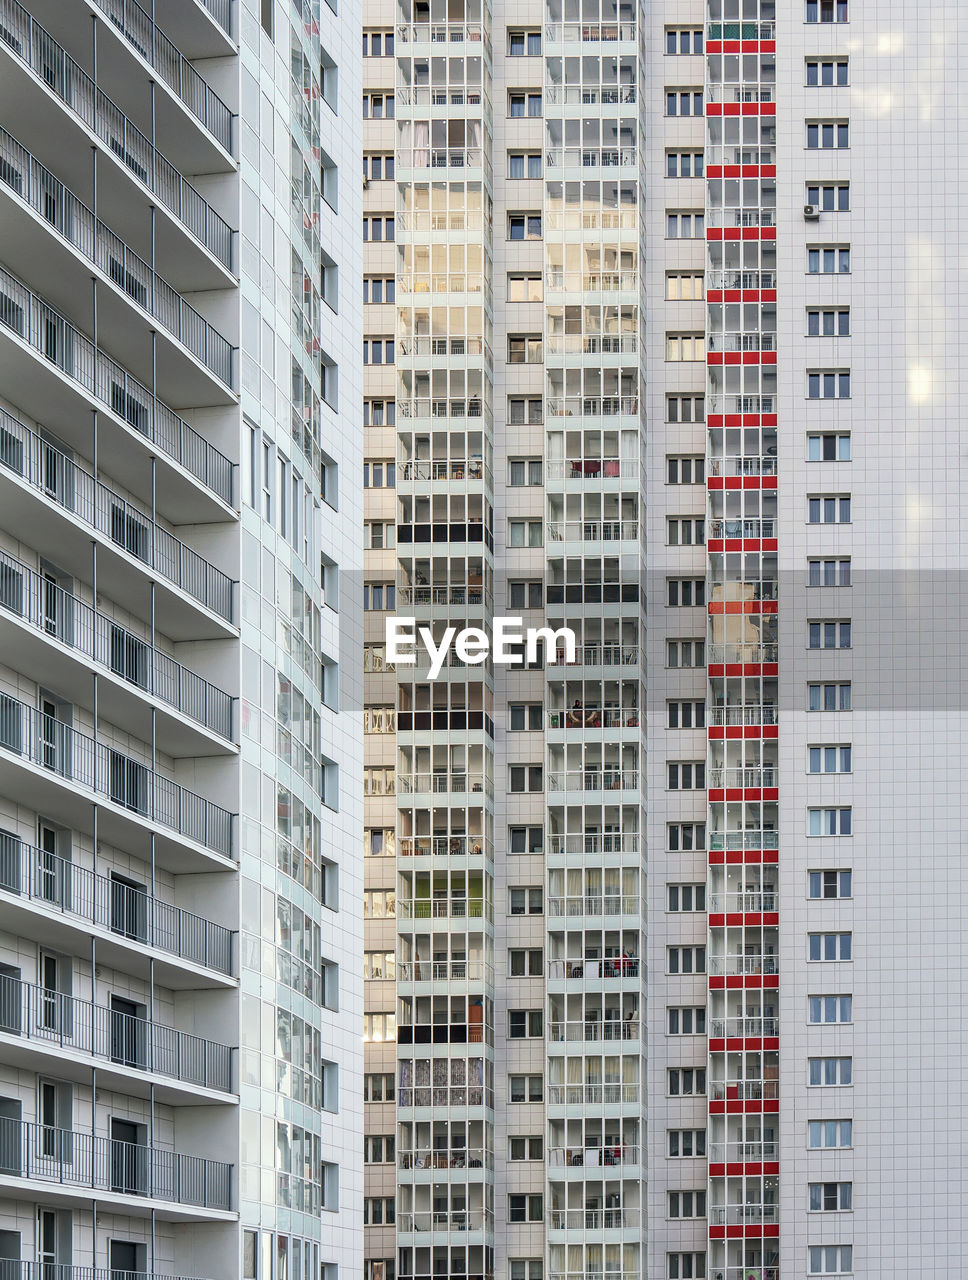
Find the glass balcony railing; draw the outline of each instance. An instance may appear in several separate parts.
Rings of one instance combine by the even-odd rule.
[[[712,975],[774,975],[778,973],[778,961],[776,956],[771,954],[732,954],[728,955],[711,955],[707,956],[708,972]]]
[[[714,1038],[743,1038],[776,1037],[778,1033],[778,1017],[749,1016],[745,1017],[710,1018],[709,1035]]]
[[[566,1167],[614,1167],[624,1165],[638,1165],[640,1157],[640,1150],[638,1146],[624,1143],[617,1143],[613,1145],[600,1146],[554,1147],[548,1149],[548,1163],[551,1168]]]
[[[549,917],[573,917],[615,915],[637,915],[641,908],[641,899],[636,895],[626,895],[606,892],[602,894],[589,894],[565,897],[549,896],[547,900]]]
[[[233,231],[186,179],[129,119],[17,0],[0,0],[0,41],[17,57],[111,150],[148,191],[157,196],[179,222],[227,268],[232,269]]]
[[[225,975],[232,974],[232,931],[118,880],[97,873],[61,857],[25,843],[9,833],[0,830],[0,890],[41,905],[50,912],[100,927],[122,938],[160,950]]]
[[[407,1233],[456,1233],[480,1231],[493,1229],[493,1215],[487,1210],[480,1208],[467,1210],[456,1210],[451,1212],[434,1210],[398,1213],[396,1223],[398,1232]]]
[[[637,1104],[639,1100],[639,1085],[635,1083],[608,1082],[610,1083],[572,1084],[565,1085],[549,1084],[547,1088],[547,1101],[549,1105],[588,1106],[599,1106],[603,1104]]]
[[[397,1164],[399,1169],[404,1170],[472,1169],[493,1168],[493,1152],[480,1147],[397,1149]]]
[[[0,1032],[61,1051],[69,1050],[129,1069],[138,1069],[176,1080],[194,1088],[203,1087],[229,1093],[232,1087],[232,1049],[228,1046],[104,1006],[0,975]]]
[[[122,1195],[143,1197],[223,1211],[231,1210],[232,1166],[226,1163],[119,1140],[7,1118],[0,1118],[0,1175],[47,1182]]]
[[[232,736],[233,698],[105,615],[4,552],[0,551],[0,608],[27,622],[42,634],[88,658],[141,691],[154,697],[230,741]]]
[[[640,1025],[638,1018],[587,1019],[564,1022],[551,1022],[549,1029],[549,1040],[556,1043],[633,1041],[639,1039]]]
[[[746,789],[771,788],[778,786],[776,767],[750,768],[719,768],[713,767],[708,770],[707,786],[711,788],[742,788]]]
[[[549,1214],[549,1225],[552,1230],[594,1231],[641,1227],[642,1222],[641,1210],[624,1208],[596,1209],[579,1209],[560,1210],[552,1209]]]
[[[234,612],[234,581],[128,501],[16,419],[0,409],[0,465],[31,486],[47,500],[103,535],[120,550],[127,553],[231,624]]]
[[[548,980],[562,980],[581,979],[585,980],[638,978],[640,971],[640,959],[636,956],[623,955],[607,958],[595,958],[553,959],[548,961]]]
[[[633,519],[623,520],[597,519],[576,521],[561,521],[549,520],[546,524],[548,542],[604,541],[602,542],[637,541],[639,537],[639,522]]]
[[[24,761],[47,770],[60,781],[78,785],[147,820],[156,823],[225,856],[232,856],[233,814],[156,772],[148,763],[121,752],[78,731],[59,720],[5,694],[0,694],[0,748]]]
[[[491,796],[493,792],[491,780],[478,773],[434,771],[413,774],[397,772],[397,794],[413,793],[454,794],[481,793]]]
[[[638,853],[639,849],[639,832],[579,833],[564,835],[552,835],[549,840],[549,851],[552,856],[570,856],[582,857],[590,855]]]
[[[101,220],[7,132],[0,128],[0,182],[40,215],[56,232],[113,280],[134,302],[156,320],[227,386],[231,388],[233,375],[233,349],[228,341],[212,326],[173,288],[104,224]]]
[[[713,851],[735,850],[778,849],[778,831],[769,829],[762,830],[748,829],[747,830],[709,831],[709,848]]]
[[[606,43],[614,43],[620,41],[635,41],[637,37],[637,26],[635,22],[613,22],[571,22],[557,23],[553,22],[545,24],[545,39],[549,44]]]
[[[583,770],[548,773],[547,786],[548,791],[604,791],[637,790],[639,786],[639,774],[637,769],[603,768],[590,767]]]

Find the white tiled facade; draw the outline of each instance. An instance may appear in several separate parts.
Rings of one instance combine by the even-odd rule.
[[[0,2],[0,1094],[0,1271],[11,1278],[204,1277],[213,1280],[329,1280],[361,1271],[362,938],[361,522],[360,244],[359,9],[304,0],[32,0]]]

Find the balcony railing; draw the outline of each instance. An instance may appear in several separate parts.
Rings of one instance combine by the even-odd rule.
[[[559,666],[636,666],[639,661],[639,649],[637,645],[629,645],[605,642],[596,644],[576,645],[575,663],[559,664]],[[548,673],[553,677],[557,668]]]
[[[619,41],[636,41],[637,26],[635,22],[592,22],[576,23],[572,22],[558,23],[545,23],[545,38],[548,43],[613,43]]]
[[[639,475],[641,464],[637,458],[587,458],[583,459],[550,460],[546,463],[548,480],[579,480],[605,478],[634,478]]]
[[[185,1278],[151,1271],[133,1271],[75,1266],[68,1264],[60,1264],[11,1259],[0,1259],[0,1280],[183,1280]]]
[[[581,978],[585,980],[638,978],[640,969],[640,961],[638,957],[625,955],[602,959],[596,958],[582,958],[554,960],[548,960],[548,978],[554,980],[567,980]]]
[[[635,728],[640,726],[640,717],[638,709],[633,707],[623,709],[610,707],[604,708],[585,705],[565,710],[548,710],[548,727],[552,729],[615,728]]]
[[[490,1211],[480,1208],[467,1210],[443,1211],[431,1210],[397,1214],[396,1223],[398,1233],[429,1233],[433,1232],[458,1233],[489,1230],[493,1228],[493,1216]]]
[[[549,896],[547,900],[549,917],[575,917],[613,915],[637,915],[641,908],[641,899],[636,895],[628,895],[607,892],[603,894],[589,894],[565,897],[557,896]]]
[[[492,1110],[494,1106],[493,1089],[481,1085],[452,1086],[401,1086],[398,1090],[398,1106],[404,1108],[417,1107],[450,1108],[478,1107],[485,1106]]]
[[[396,401],[399,418],[427,418],[442,419],[447,418],[462,419],[467,418],[480,420],[483,416],[483,401],[477,398],[465,399],[452,399],[416,397]]]
[[[595,1209],[584,1209],[551,1210],[549,1225],[552,1230],[610,1230],[626,1227],[640,1227],[642,1220],[641,1210],[625,1208]]]
[[[777,457],[768,455],[763,457],[751,456],[712,457],[707,459],[708,476],[734,476],[775,475],[777,471]]]
[[[711,1162],[730,1162],[774,1160],[778,1158],[778,1143],[774,1141],[731,1141],[727,1142],[711,1142],[709,1149],[709,1158]]]
[[[618,334],[551,334],[546,337],[546,352],[556,354],[633,354],[638,352],[638,334],[630,332]]]
[[[609,542],[624,541],[637,541],[639,537],[639,522],[633,519],[629,520],[590,519],[577,521],[548,521],[546,525],[548,542],[599,541]]]
[[[0,607],[19,617],[45,635],[69,647],[224,738],[232,740],[232,697],[67,591],[48,580],[23,563],[0,551]],[[0,425],[0,462],[3,457],[3,429]]]
[[[60,1050],[69,1049],[125,1068],[155,1073],[188,1085],[227,1092],[232,1088],[232,1048],[155,1022],[0,975],[0,1031]]]
[[[776,521],[772,519],[725,519],[715,518],[708,521],[706,534],[710,538],[742,539],[776,538]]]
[[[711,1205],[709,1209],[709,1222],[714,1225],[729,1225],[775,1223],[779,1221],[779,1206],[775,1204],[747,1204]]]
[[[232,384],[233,350],[229,342],[219,333],[172,287],[118,237],[85,205],[8,133],[0,128],[0,181],[40,215],[68,242],[105,273],[139,306],[155,319],[230,388]],[[96,0],[101,5],[110,0]]]
[[[635,1083],[604,1083],[602,1084],[571,1084],[565,1085],[549,1084],[547,1088],[547,1100],[550,1105],[591,1106],[607,1104],[634,1104],[639,1102],[639,1085]]]
[[[179,172],[128,119],[42,26],[15,0],[0,0],[0,41],[28,67],[103,142],[150,192],[154,193],[192,235],[230,270],[232,266],[233,233],[230,227]]]
[[[233,581],[126,499],[95,478],[90,472],[4,411],[0,409],[0,465],[36,489],[45,498],[100,533],[121,550],[128,553],[229,623],[234,616]]]
[[[455,169],[459,170],[470,169],[491,168],[485,149],[478,147],[451,148],[445,147],[418,147],[411,149],[398,149],[397,154],[397,170]]]
[[[545,149],[545,162],[548,169],[587,168],[612,168],[622,166],[635,166],[637,162],[637,148],[633,146],[611,148],[561,147],[550,147]]]
[[[409,481],[443,481],[490,480],[490,469],[479,458],[466,460],[462,459],[439,460],[418,459],[398,464],[397,479]]]
[[[587,417],[637,416],[638,412],[638,398],[634,396],[571,396],[561,397],[549,397],[547,404],[548,416]]]
[[[117,1194],[148,1197],[174,1203],[225,1211],[231,1210],[232,1165],[226,1163],[83,1133],[0,1117],[0,1175],[37,1180]]]
[[[232,503],[232,463],[146,388],[25,285],[0,266],[0,324],[13,331],[65,375],[185,469],[227,503]]]
[[[402,837],[399,843],[399,856],[405,857],[414,856],[454,857],[486,855],[490,859],[493,855],[490,842],[478,836],[473,837],[459,836],[435,836],[433,837]]]
[[[94,0],[97,5],[137,51],[227,152],[232,152],[232,114],[225,104],[192,65],[153,22],[149,14],[134,0]]]
[[[739,663],[750,664],[775,663],[778,659],[778,647],[777,643],[749,644],[736,643],[724,644],[707,644],[707,663]]]
[[[61,857],[25,843],[9,833],[0,831],[0,889],[43,905],[48,913],[57,912],[109,930],[122,938],[172,954],[225,975],[232,975],[232,931],[120,881],[94,872]]]
[[[405,43],[459,44],[489,42],[485,28],[480,23],[439,22],[425,23],[398,23],[396,28],[398,41]]]
[[[709,909],[713,911],[738,912],[774,912],[779,907],[775,888],[754,891],[742,891],[710,894]]]
[[[716,726],[749,726],[764,725],[770,726],[778,724],[778,708],[776,704],[750,705],[733,704],[725,706],[712,706],[708,710],[710,724]]]
[[[454,605],[458,606],[479,607],[490,604],[490,592],[481,586],[445,586],[413,585],[398,588],[398,597],[401,603],[411,604],[419,606]],[[465,664],[449,663],[448,665],[467,665]]]
[[[483,898],[472,898],[411,899],[398,896],[396,901],[398,918],[421,919],[492,919],[492,905]]]
[[[706,414],[772,414],[776,412],[776,398],[771,395],[730,395],[716,394],[706,396]]]
[[[488,95],[481,88],[472,86],[453,89],[422,86],[404,86],[396,88],[396,107],[398,116],[402,115],[401,108],[433,106],[440,107],[483,107],[485,116],[490,114],[490,103]]]
[[[0,694],[0,748],[43,768],[64,781],[80,785],[91,792],[221,854],[231,857],[233,814],[199,796],[153,770],[150,765],[95,740],[52,717],[5,694]]]
[[[470,336],[453,337],[449,338],[424,333],[415,335],[403,335],[398,338],[398,350],[400,356],[475,357],[484,355],[490,364],[492,356],[489,345],[481,338]],[[398,289],[403,290],[404,285],[398,276]],[[418,293],[424,291],[417,288]]]
[[[753,1016],[749,1017],[738,1016],[726,1018],[712,1018],[709,1023],[709,1035],[714,1038],[776,1037],[778,1033],[778,1018],[772,1017]]]
[[[735,352],[776,351],[776,334],[772,332],[755,333],[725,332],[707,331],[707,350],[715,352]]]
[[[594,105],[623,105],[635,103],[637,99],[635,85],[624,84],[615,86],[575,85],[552,84],[547,87],[546,100],[549,104],[589,106]],[[622,225],[634,226],[635,222],[629,222]]]
[[[741,788],[748,789],[771,788],[777,786],[777,771],[775,767],[752,768],[721,768],[713,767],[708,770],[707,786],[711,788]]]
[[[579,1021],[559,1022],[550,1022],[549,1040],[553,1042],[599,1042],[631,1041],[639,1039],[640,1026],[638,1018],[620,1018],[596,1020],[587,1018]]]
[[[639,774],[637,770],[605,767],[562,772],[549,772],[547,786],[548,791],[603,791],[636,790],[639,785]]]
[[[744,974],[749,975],[778,974],[778,961],[776,956],[771,954],[731,954],[726,956],[718,955],[708,955],[707,960],[709,973],[717,975],[727,974],[732,975]]]
[[[204,7],[230,37],[232,33],[231,22],[232,0],[201,0]]]
[[[493,1167],[493,1153],[481,1147],[468,1147],[464,1148],[438,1148],[398,1149],[397,1158],[398,1168],[404,1170],[477,1169]]]
[[[581,856],[591,855],[637,853],[639,849],[639,832],[633,832],[597,833],[577,833],[563,836],[554,835],[549,838],[549,851],[552,856],[574,855]]]
[[[424,772],[413,774],[406,774],[397,772],[397,794],[413,793],[454,794],[482,793],[491,796],[493,792],[491,780],[478,773],[456,772]]]
[[[707,226],[723,226],[754,227],[758,226],[773,227],[776,221],[775,208],[738,208],[719,205],[707,204]]]
[[[710,831],[708,837],[710,851],[726,851],[768,849],[778,849],[778,831],[770,829],[758,830],[749,829],[738,831]]]
[[[639,287],[639,275],[636,271],[613,272],[568,272],[550,268],[545,271],[546,282],[549,289],[569,292],[614,292],[619,291],[630,292],[637,291]],[[585,409],[585,412],[614,413],[619,412],[614,407],[596,410]]]
[[[707,23],[707,38],[711,40],[740,40],[747,41],[770,40],[775,39],[775,24],[771,21],[755,22],[737,22],[722,23],[714,22]]]
[[[398,981],[406,982],[435,981],[492,981],[492,970],[482,961],[469,961],[465,960],[443,961],[417,960],[419,961],[396,961],[396,976]]]
[[[729,1100],[771,1100],[779,1098],[779,1086],[777,1080],[751,1079],[741,1079],[726,1081],[710,1081],[708,1084],[709,1098],[716,1101]]]
[[[707,289],[746,290],[772,289],[776,287],[776,273],[772,271],[748,271],[712,270],[707,273],[706,285]]]
[[[640,1154],[638,1146],[622,1143],[600,1147],[591,1146],[583,1147],[553,1147],[548,1149],[548,1160],[550,1167],[614,1167],[624,1165],[635,1165],[639,1163]]]

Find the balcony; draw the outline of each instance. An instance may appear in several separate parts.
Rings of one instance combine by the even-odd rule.
[[[446,836],[404,837],[399,840],[399,857],[450,857],[481,856],[484,852],[489,859],[493,858],[491,844],[482,837]]]
[[[412,1213],[398,1213],[396,1221],[397,1233],[460,1233],[488,1231],[493,1230],[493,1216],[489,1210],[481,1209],[446,1211],[419,1211]]]
[[[639,785],[639,774],[637,770],[587,768],[582,770],[548,773],[547,790],[556,792],[573,791],[599,792],[606,791],[637,790]]]
[[[72,1053],[117,1066],[119,1076],[129,1080],[132,1069],[159,1075],[192,1089],[205,1088],[227,1093],[232,1090],[232,1051],[231,1047],[103,1006],[0,975],[0,1032],[60,1056]]]
[[[610,666],[637,667],[640,660],[640,650],[636,644],[604,643],[577,645],[574,663],[560,663],[549,671],[549,678],[562,673],[561,668],[576,666],[605,667]]]
[[[471,1084],[467,1086],[401,1086],[398,1091],[398,1108],[447,1108],[486,1107],[493,1110],[494,1104],[493,1090],[482,1085]]]
[[[450,399],[423,397],[414,397],[397,400],[398,419],[482,419],[484,415],[484,404],[480,398],[462,399]]]
[[[773,519],[723,519],[715,518],[708,521],[707,536],[711,539],[771,539],[776,537],[777,522]]]
[[[713,1225],[752,1225],[777,1223],[779,1219],[779,1206],[775,1204],[747,1204],[713,1205],[709,1206],[709,1222]]]
[[[233,347],[184,298],[104,224],[101,220],[6,131],[0,128],[0,182],[21,201],[36,212],[44,222],[105,275],[231,390],[233,379]],[[95,0],[102,5],[111,0]]]
[[[641,899],[636,895],[624,895],[620,893],[574,895],[569,897],[551,896],[547,899],[547,907],[549,916],[558,918],[593,917],[615,915],[639,915],[642,907]]]
[[[637,271],[614,272],[566,272],[549,267],[544,273],[548,290],[571,292],[636,292],[639,287],[639,275]],[[581,414],[610,416],[619,413],[637,413],[637,408],[621,407],[630,398],[621,399],[614,397],[567,397],[564,408],[554,411],[569,416]],[[582,408],[586,405],[593,405],[597,407]]]
[[[639,727],[640,721],[638,709],[633,707],[624,709],[609,707],[604,708],[584,705],[565,710],[548,710],[548,729],[618,729]]]
[[[777,472],[777,459],[775,455],[755,456],[750,455],[707,458],[707,473],[709,477],[740,476],[775,476]]]
[[[640,846],[638,832],[629,832],[572,834],[563,836],[559,835],[551,835],[549,842],[549,854],[555,857],[571,857],[582,859],[587,856],[638,854]]]
[[[550,147],[545,149],[545,162],[548,170],[600,168],[633,167],[637,165],[637,148],[627,146],[613,148],[559,147]]]
[[[725,706],[711,706],[708,711],[710,726],[773,726],[778,724],[778,706],[774,704],[732,704]]]
[[[398,23],[396,29],[398,41],[402,44],[428,44],[445,45],[484,44],[489,47],[489,37],[485,27],[478,23],[440,22]]]
[[[546,404],[548,417],[597,417],[638,416],[638,396],[554,396],[548,398]]]
[[[709,1097],[711,1101],[758,1101],[779,1099],[779,1085],[776,1079],[762,1079],[758,1078],[708,1082]]]
[[[0,47],[17,57],[90,131],[94,133],[140,183],[172,213],[178,222],[228,270],[232,269],[233,232],[230,227],[149,140],[103,92],[41,25],[15,0],[0,0]]]
[[[637,38],[637,24],[633,22],[613,22],[555,23],[545,23],[545,39],[550,44],[564,44],[613,43],[621,41],[629,41],[634,42]]]
[[[233,814],[157,773],[146,761],[130,757],[5,694],[0,694],[0,750],[16,759],[48,771],[57,782],[83,788],[93,796],[99,796],[149,822],[160,825],[219,854],[231,857]]]
[[[774,975],[778,973],[778,958],[772,954],[730,954],[728,955],[709,955],[707,959],[709,975]]]
[[[620,354],[634,354],[638,352],[638,335],[632,331],[612,334],[589,333],[585,334],[570,334],[552,333],[546,339],[546,354],[561,355]]]
[[[145,1197],[171,1203],[228,1212],[231,1208],[232,1165],[226,1163],[107,1138],[0,1117],[0,1179],[16,1178],[52,1182],[66,1189],[77,1187],[119,1195]]]
[[[229,695],[67,591],[57,586],[24,564],[0,550],[0,607],[32,628],[48,640],[66,646],[80,657],[86,658],[132,688],[150,696],[230,743],[232,738],[233,700]],[[109,690],[100,690],[100,707],[111,719]],[[50,673],[51,654],[41,647],[43,666]]]
[[[708,908],[710,912],[749,913],[776,912],[778,908],[778,900],[775,888],[761,890],[728,892],[710,894]]]
[[[708,838],[710,851],[768,850],[778,850],[778,832],[773,829],[756,830],[748,829],[733,831],[709,831]]]
[[[454,481],[479,481],[483,479],[490,485],[491,481],[490,470],[480,458],[440,460],[417,459],[398,464],[397,480],[418,482],[425,481],[436,483]]]
[[[547,464],[547,480],[552,481],[561,481],[595,479],[616,479],[621,478],[634,479],[639,476],[641,464],[638,458],[591,458],[587,457],[583,459],[549,460]]]
[[[777,768],[768,766],[760,768],[725,768],[713,767],[708,770],[707,787],[712,788],[732,788],[751,789],[776,788],[778,784]]]
[[[579,1209],[553,1210],[549,1214],[549,1228],[555,1231],[616,1230],[622,1228],[639,1228],[642,1224],[642,1210],[622,1208],[596,1209]]]
[[[639,1100],[639,1087],[637,1083],[606,1083],[602,1084],[571,1084],[565,1085],[549,1084],[547,1088],[547,1101],[549,1105],[562,1105],[579,1107],[624,1104],[637,1104]]]
[[[778,1143],[774,1141],[741,1141],[715,1142],[710,1143],[709,1158],[711,1163],[731,1162],[774,1161],[778,1159]]]
[[[553,1147],[548,1149],[548,1164],[553,1169],[562,1167],[569,1168],[583,1167],[588,1168],[634,1166],[639,1165],[640,1155],[639,1146],[623,1144],[601,1147]]]
[[[95,478],[79,464],[47,442],[22,423],[0,409],[0,466],[37,491],[47,501],[103,536],[112,548],[133,558],[231,625],[234,614],[234,584],[232,579],[180,541],[132,503]]]
[[[489,798],[494,794],[491,780],[480,774],[473,774],[465,772],[435,772],[405,773],[397,772],[397,794],[420,794],[424,793],[437,795],[448,794],[454,795],[477,794],[486,794]]]
[[[637,86],[627,84],[611,86],[550,84],[547,89],[546,100],[549,104],[586,106],[595,105],[623,105],[632,104],[637,101]],[[630,228],[637,224],[637,214],[623,215],[616,213],[609,218],[605,213],[601,215],[603,219],[608,217],[608,221],[603,221],[600,225],[613,229],[621,225]],[[590,225],[599,225],[597,222]]]
[[[396,967],[397,982],[450,981],[461,982],[466,981],[493,982],[492,970],[483,961],[470,961],[464,960],[442,961],[418,960],[416,961],[398,961]]]
[[[434,919],[494,919],[491,904],[482,898],[459,898],[421,899],[405,898],[398,896],[396,900],[397,918],[423,920]]]
[[[707,23],[707,39],[712,40],[737,40],[748,41],[775,40],[775,24],[771,21],[755,22],[725,22],[724,23],[714,22]]]
[[[134,0],[94,0],[95,5],[106,15],[138,53],[154,70],[226,152],[232,154],[232,112],[176,47],[152,21],[151,16]],[[203,0],[216,17],[218,8],[217,0]]]
[[[707,272],[706,284],[707,290],[751,290],[772,289],[776,288],[776,272],[771,270],[753,271],[726,270],[711,270]]]
[[[741,352],[776,351],[776,332],[720,332],[712,331],[707,333],[707,350],[711,352]]]
[[[596,1020],[590,1019],[563,1022],[554,1021],[549,1024],[549,1041],[557,1043],[568,1042],[592,1043],[603,1042],[632,1041],[638,1040],[640,1032],[640,1024],[638,1018],[621,1018]]]
[[[602,542],[637,541],[639,537],[639,522],[635,520],[590,519],[578,521],[548,521],[546,525],[548,542],[579,542],[583,541]]]
[[[707,665],[723,663],[732,664],[751,664],[774,663],[778,662],[778,643],[714,643],[706,645]]]
[[[565,980],[582,979],[586,982],[593,980],[608,980],[632,978],[639,978],[640,961],[637,956],[624,955],[608,958],[584,958],[548,960],[548,980]]]
[[[493,1153],[482,1148],[478,1147],[444,1148],[436,1147],[398,1150],[397,1168],[404,1170],[479,1169],[493,1169]]]
[[[233,975],[232,931],[122,882],[94,872],[56,855],[30,845],[0,830],[0,891],[12,894],[52,912],[106,930],[124,940],[161,951],[226,976]]]
[[[773,395],[735,395],[715,394],[706,396],[706,415],[731,414],[771,414],[775,414],[777,401]]]

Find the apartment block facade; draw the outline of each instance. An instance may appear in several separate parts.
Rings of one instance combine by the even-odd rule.
[[[184,1277],[308,1280],[361,1270],[362,778],[360,564],[361,495],[360,262],[359,8],[303,0],[3,0],[0,4],[0,1118],[0,1272],[17,1280]]]

